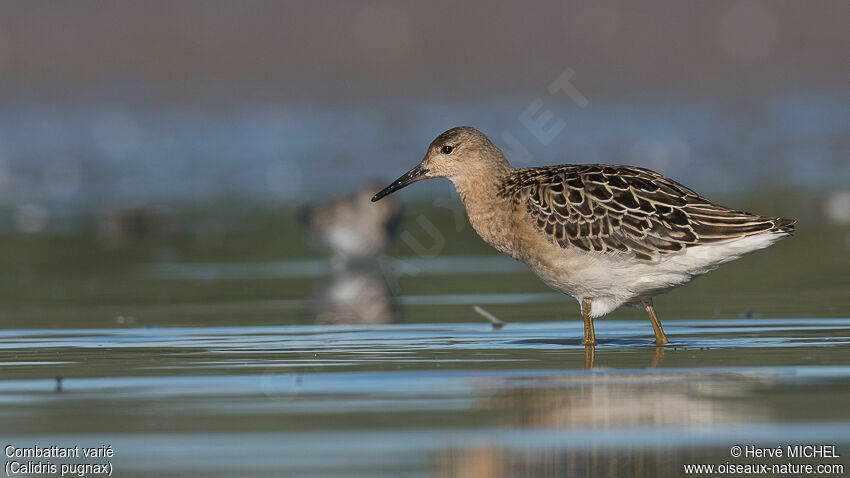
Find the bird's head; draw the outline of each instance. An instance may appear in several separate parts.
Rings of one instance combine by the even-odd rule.
[[[371,198],[373,202],[412,183],[429,178],[447,178],[456,184],[460,181],[497,173],[510,168],[501,151],[491,143],[487,136],[472,127],[464,126],[450,129],[437,137],[430,145],[422,161],[416,166]]]

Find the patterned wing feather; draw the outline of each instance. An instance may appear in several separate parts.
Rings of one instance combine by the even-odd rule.
[[[504,184],[500,194],[511,199],[514,205],[525,209],[529,219],[550,241],[563,247],[576,247],[585,251],[631,253],[642,261],[650,262],[658,260],[660,256],[679,252],[688,247],[717,242],[768,232],[793,232],[793,220],[765,217],[726,208],[712,203],[688,188],[653,171],[638,167],[603,165],[564,165],[548,167],[517,169]]]

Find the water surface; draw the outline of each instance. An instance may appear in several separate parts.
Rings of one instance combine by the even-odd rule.
[[[728,449],[735,444],[831,443],[850,451],[850,365],[847,360],[850,337],[850,318],[823,319],[756,319],[666,320],[665,327],[673,342],[662,350],[653,346],[648,322],[600,319],[596,332],[602,341],[591,358],[580,344],[581,328],[578,322],[511,323],[497,331],[485,323],[401,324],[370,326],[122,327],[98,329],[19,329],[0,332],[0,416],[3,442],[17,444],[113,445],[116,476],[181,476],[189,471],[208,476],[252,475],[257,476],[495,476],[519,473],[542,476],[629,470],[638,474],[679,473],[684,462],[729,461]]]

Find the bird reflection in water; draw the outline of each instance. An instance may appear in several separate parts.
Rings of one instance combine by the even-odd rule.
[[[585,363],[584,368],[588,370],[593,369],[595,365],[595,353],[596,351],[594,346],[584,346],[584,355]],[[653,357],[647,368],[656,368],[662,363],[665,353],[665,348],[662,346],[655,346]]]
[[[489,398],[476,406],[494,420],[494,426],[511,429],[514,439],[489,445],[485,442],[437,451],[433,458],[434,474],[439,477],[491,477],[529,476],[550,477],[573,476],[625,476],[648,477],[681,475],[683,463],[702,462],[715,458],[725,459],[720,450],[681,446],[676,436],[687,436],[692,430],[731,426],[748,422],[770,420],[770,411],[741,399],[754,393],[764,385],[762,377],[728,373],[694,373],[612,372],[597,374],[574,373],[539,377],[508,378],[490,385]],[[535,434],[557,429],[557,439],[564,441],[547,446],[533,445]],[[645,439],[633,440],[620,439],[636,432]],[[659,444],[654,430],[664,430],[665,439]]]
[[[399,207],[397,201],[390,201],[377,208],[369,200],[381,187],[381,182],[372,182],[355,193],[303,209],[301,217],[301,224],[314,242],[331,255],[331,276],[318,290],[313,311],[315,322],[321,324],[376,324],[396,322],[400,316],[394,297],[394,289],[381,265],[380,259],[393,240],[399,217]]]

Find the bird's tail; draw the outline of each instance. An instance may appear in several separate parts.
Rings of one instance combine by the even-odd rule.
[[[690,216],[692,228],[702,243],[724,242],[731,239],[764,234],[792,234],[796,220],[781,218],[760,216],[746,212],[734,210],[719,205],[709,204],[698,204],[687,207],[685,212]]]
[[[764,232],[777,233],[783,233],[792,234],[795,229],[796,219],[778,218],[771,218],[772,227]]]

